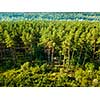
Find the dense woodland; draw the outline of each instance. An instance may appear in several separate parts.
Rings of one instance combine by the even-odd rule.
[[[82,21],[44,21],[40,20],[36,21],[31,21],[27,20],[29,21],[4,21],[0,22],[0,86],[100,86],[100,22]]]

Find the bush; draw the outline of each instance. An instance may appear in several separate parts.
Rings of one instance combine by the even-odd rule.
[[[85,68],[89,70],[94,70],[95,67],[93,63],[89,63],[89,62],[85,64]]]
[[[21,64],[21,69],[24,70],[28,70],[28,69],[30,66],[30,62],[28,62],[24,63],[22,66]]]
[[[21,69],[14,69],[6,71],[7,72],[0,73],[0,86],[4,86],[13,87],[17,86],[18,87],[31,87],[29,86],[38,87],[36,86],[41,87],[59,87],[57,86],[61,87],[64,86],[68,87],[72,86],[70,87],[83,86],[81,87],[86,86],[100,86],[100,68],[99,70],[91,69],[91,65],[93,68],[93,65],[92,64],[88,64],[86,65],[87,69],[84,70],[84,69],[78,67],[75,69],[74,69],[70,67],[69,68],[69,69],[61,67],[63,68],[61,68],[56,66],[52,67],[47,65],[48,64],[43,64],[42,66],[38,66],[38,65],[34,67],[28,62],[24,63],[21,67]]]

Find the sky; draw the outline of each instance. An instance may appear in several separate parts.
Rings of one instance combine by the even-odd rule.
[[[99,4],[100,6],[99,0],[0,0],[0,12],[57,12],[55,11],[60,12],[88,12],[86,11],[91,12],[99,12],[100,10],[100,8]]]

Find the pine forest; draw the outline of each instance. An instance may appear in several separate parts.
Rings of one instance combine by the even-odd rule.
[[[38,13],[40,12],[36,12],[34,13],[0,13],[0,87],[99,87],[100,85],[100,13],[92,12],[83,12],[85,13],[79,12],[52,12],[50,13],[44,12]]]

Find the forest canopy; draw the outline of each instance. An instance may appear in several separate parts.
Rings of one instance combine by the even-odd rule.
[[[47,21],[39,20],[35,21],[35,20],[31,21],[27,20],[29,21],[4,21],[0,22],[0,73],[1,71],[0,78],[0,85],[3,86],[56,86],[99,86],[99,82],[100,80],[99,75],[100,67],[100,22],[82,21]],[[88,76],[82,76],[82,72],[85,75],[87,74]],[[23,80],[27,80],[25,84],[24,85]],[[52,79],[54,73],[55,73],[54,77],[56,78]],[[42,81],[39,83],[40,78]],[[31,85],[31,82],[35,82],[33,83]],[[90,78],[90,81],[87,80]],[[61,78],[61,74],[62,72],[62,76]],[[84,79],[81,77],[85,77]],[[48,83],[51,82],[51,84]],[[71,72],[72,74],[69,73]],[[68,76],[71,75],[73,76]],[[16,81],[19,80],[18,82]]]

